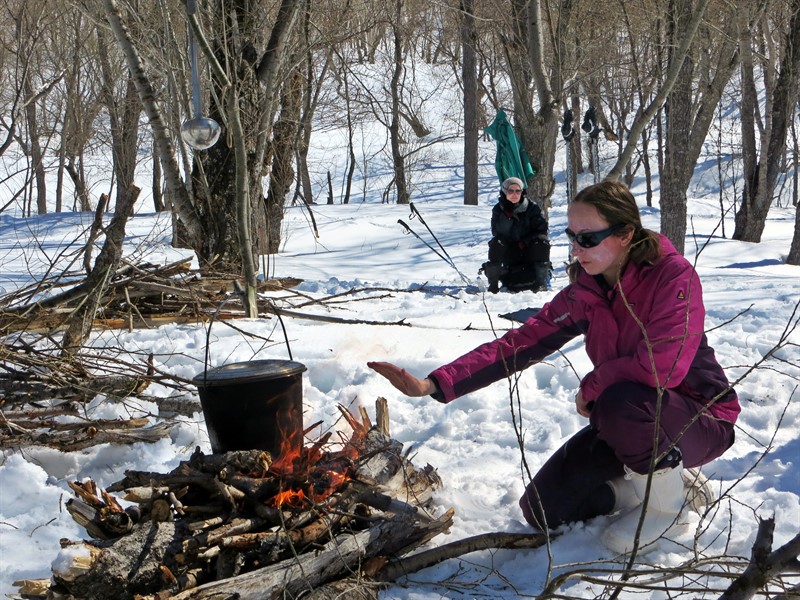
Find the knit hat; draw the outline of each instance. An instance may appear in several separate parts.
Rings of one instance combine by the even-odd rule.
[[[522,180],[516,177],[508,177],[502,184],[502,188],[505,192],[511,184],[517,184],[521,189],[525,189],[525,186]]]

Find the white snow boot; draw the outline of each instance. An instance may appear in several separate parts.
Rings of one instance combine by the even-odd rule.
[[[676,466],[660,470],[653,473],[649,499],[646,508],[646,514],[639,540],[639,553],[645,553],[657,548],[656,542],[663,537],[672,537],[688,530],[684,507],[686,498],[682,475],[682,462]],[[633,543],[641,512],[641,504],[624,513],[609,525],[602,535],[603,544],[612,551],[618,554],[628,553],[633,547]],[[626,467],[626,477],[630,477],[637,499],[643,503],[647,481],[647,474],[639,474]]]
[[[628,475],[624,475],[605,482],[611,489],[615,499],[614,506],[609,514],[615,514],[622,511],[626,512],[635,507],[640,505],[641,501],[636,494],[633,483]]]
[[[717,495],[710,481],[702,473],[699,468],[685,469],[682,473],[683,483],[687,497],[687,502],[690,509],[697,513],[702,515],[706,507],[714,503],[717,499]]]

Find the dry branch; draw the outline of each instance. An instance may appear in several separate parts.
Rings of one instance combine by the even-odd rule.
[[[403,558],[395,559],[377,572],[373,578],[379,581],[394,581],[401,577],[447,560],[473,552],[489,549],[529,549],[541,547],[547,543],[548,534],[536,533],[527,534],[517,533],[494,532],[478,535],[453,542]],[[558,534],[550,533],[551,539]]]
[[[62,351],[68,355],[73,355],[80,349],[90,332],[108,282],[116,271],[122,256],[122,249],[126,223],[141,190],[132,183],[118,201],[114,215],[106,232],[106,240],[86,282],[89,290],[84,301],[70,317],[62,341]]]
[[[79,430],[69,429],[62,431],[49,431],[33,430],[22,432],[15,430],[12,434],[0,436],[0,448],[13,448],[29,446],[47,446],[65,452],[80,450],[101,444],[127,444],[139,442],[153,443],[168,436],[173,424],[164,422],[148,427],[126,427],[124,421],[122,427],[111,428],[109,427],[98,429],[89,422]]]
[[[725,592],[720,596],[720,600],[747,600],[752,597],[763,588],[772,579],[776,576],[787,571],[800,571],[800,533],[778,550],[772,551],[773,536],[775,524],[774,518],[759,519],[759,526],[755,541],[753,545],[750,564],[731,584]]]

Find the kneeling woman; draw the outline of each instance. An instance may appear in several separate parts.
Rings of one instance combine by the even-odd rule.
[[[524,518],[540,531],[606,514],[620,513],[603,534],[605,546],[620,554],[632,549],[649,471],[653,479],[639,547],[652,549],[659,538],[685,530],[686,493],[682,475],[683,469],[700,466],[720,456],[734,441],[734,423],[740,410],[738,400],[705,337],[702,287],[694,268],[664,236],[643,228],[636,201],[625,185],[606,181],[583,189],[569,205],[567,235],[571,241],[574,260],[568,268],[571,283],[519,328],[481,346],[421,379],[388,362],[368,363],[398,389],[409,396],[431,395],[442,403],[453,400],[539,362],[577,336],[584,334],[587,354],[595,367],[582,380],[575,399],[577,412],[588,419],[590,424],[567,441],[537,472],[520,502]]]
[[[509,291],[513,292],[526,290],[541,291],[548,289],[550,270],[550,249],[548,237],[548,224],[537,204],[528,198],[521,179],[511,176],[503,182],[498,201],[492,209],[491,224],[492,237],[489,242],[488,261],[483,264],[481,270],[486,276],[489,284],[488,289],[491,293],[498,293],[501,283]]]

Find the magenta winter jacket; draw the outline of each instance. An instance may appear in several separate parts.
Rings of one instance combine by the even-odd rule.
[[[586,402],[594,401],[608,386],[621,381],[633,381],[654,387],[661,386],[675,390],[705,405],[730,385],[708,344],[704,331],[705,312],[700,281],[692,265],[678,252],[665,236],[661,236],[662,256],[655,265],[628,265],[619,283],[609,291],[602,280],[581,272],[576,282],[563,289],[534,316],[502,337],[482,345],[430,374],[441,390],[436,399],[447,402],[506,377],[511,372],[521,370],[545,358],[579,335],[585,335],[587,353],[595,368],[581,380],[580,387]],[[730,390],[708,408],[712,416],[734,423],[740,410],[735,391]]]

